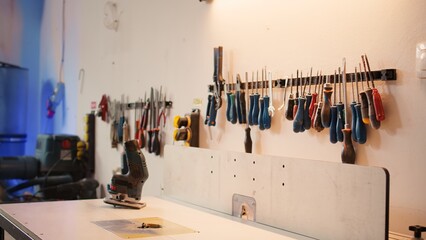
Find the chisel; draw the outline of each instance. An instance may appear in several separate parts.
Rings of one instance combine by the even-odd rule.
[[[369,78],[367,74],[367,71],[364,56],[361,56],[364,68],[364,73],[366,77],[367,81],[367,89],[365,92],[367,96],[368,104],[368,114],[370,122],[370,125],[375,129],[379,129],[380,127],[380,121],[377,120],[374,105],[372,90],[369,85]]]
[[[304,118],[303,123],[304,129],[309,130],[311,127],[311,119],[309,115],[309,111],[312,99],[311,89],[312,79],[312,67],[310,71],[309,81],[308,83],[309,87],[308,92],[305,97],[306,97],[306,101],[304,109]]]
[[[367,136],[366,127],[363,121],[362,120],[361,106],[360,101],[358,85],[358,76],[357,69],[355,66],[355,75],[356,89],[358,101],[356,105],[355,104],[356,116],[356,121],[355,126],[356,124],[355,130],[356,128],[355,135],[359,144],[363,144],[366,142]]]
[[[345,121],[344,129],[342,129],[343,135],[344,133],[343,149],[341,154],[341,158],[343,163],[354,164],[355,162],[356,157],[354,148],[352,142],[351,135],[351,131],[350,127],[348,123],[347,115],[347,111],[346,110],[344,111],[345,115],[344,117]],[[342,78],[344,90],[344,96],[345,106],[347,106],[347,99],[346,78],[346,61],[344,57],[343,62],[343,71]]]
[[[337,134],[336,130],[337,122],[337,112],[336,99],[337,91],[336,87],[337,77],[336,71],[335,70],[333,84],[335,92],[333,96],[333,104],[330,108],[330,133],[330,142],[334,144],[337,142]]]
[[[259,111],[259,100],[260,96],[258,91],[259,79],[258,71],[257,70],[256,83],[256,93],[254,95],[254,104],[253,108],[252,117],[253,125],[258,125]]]
[[[150,104],[150,112],[149,116],[150,116],[148,135],[147,144],[148,152],[150,153],[154,152],[152,150],[152,142],[155,117],[154,115],[155,111],[154,94],[154,90],[151,86],[150,100],[149,98]],[[215,101],[214,98],[211,102],[211,106],[210,109],[212,109],[213,105],[215,105]],[[211,115],[211,110],[210,112]]]
[[[364,54],[366,63],[367,65],[369,75],[372,85],[372,93],[374,105],[376,116],[377,121],[381,121],[385,120],[385,114],[384,110],[383,105],[380,94],[376,88],[375,87],[374,82],[374,78],[373,76],[370,68],[368,59],[366,54]]]
[[[288,99],[287,106],[285,113],[285,115],[286,119],[291,121],[292,120],[294,119],[293,114],[294,101],[293,92],[293,83],[294,79],[292,74],[290,80],[286,80],[289,81],[290,81],[290,94]]]

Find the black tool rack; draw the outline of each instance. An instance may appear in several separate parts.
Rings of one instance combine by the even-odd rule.
[[[396,69],[384,69],[382,70],[371,71],[372,77],[373,75],[373,80],[389,81],[393,81],[397,80]],[[263,87],[270,87],[267,79],[262,81],[248,82],[248,89],[251,89]],[[300,85],[310,78],[308,77],[301,77],[297,78],[293,77],[287,79],[292,81],[292,86]],[[273,88],[285,88],[285,83],[286,79],[277,79],[272,81]],[[355,73],[346,73],[346,81],[348,82],[355,81]],[[358,72],[358,81],[366,81],[365,75]],[[324,77],[329,77],[330,83],[334,83],[335,79],[334,78],[335,74],[331,75],[321,75]],[[236,83],[228,83],[226,85],[232,89],[236,89],[235,88]],[[214,92],[214,85],[208,85],[208,92]],[[223,91],[225,85],[224,80],[220,85],[221,91]],[[245,89],[245,85],[244,80],[240,85],[241,89]],[[309,84],[314,85],[314,81]],[[312,76],[313,80],[316,76]],[[287,85],[290,86],[290,84]]]
[[[127,103],[121,103],[120,106],[123,107],[123,110],[129,110],[133,109],[140,108],[144,107],[149,101],[144,102],[138,101],[139,102]],[[165,101],[165,107],[169,109],[172,108],[173,102],[171,101]],[[159,107],[162,107],[163,103],[163,101],[158,101]]]

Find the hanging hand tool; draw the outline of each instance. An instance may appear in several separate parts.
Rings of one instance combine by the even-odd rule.
[[[145,130],[147,130],[148,119],[149,107],[150,109],[149,103],[146,98],[146,92],[145,94],[144,101],[144,105],[142,110],[141,119],[140,136],[139,134],[140,138],[138,140],[140,148],[144,148],[145,146]]]
[[[342,162],[345,163],[354,164],[355,162],[356,157],[354,148],[352,143],[351,134],[351,130],[349,125],[348,123],[347,112],[345,109],[344,114],[345,114],[344,118],[345,122],[344,129],[342,129],[343,135],[344,133],[343,149],[341,155]],[[344,99],[345,103],[344,106],[347,106],[347,98],[346,77],[346,60],[344,57],[343,62],[343,72],[342,77],[344,93]]]
[[[225,79],[225,93],[227,97],[227,101],[226,116],[227,121],[231,122],[231,105],[232,107],[231,100],[231,93],[232,95],[231,89],[231,85],[229,84],[227,85]],[[228,73],[228,79],[230,80],[231,78],[229,72]]]
[[[309,111],[312,99],[311,89],[312,79],[312,67],[310,71],[309,81],[308,83],[309,87],[308,92],[305,97],[306,99],[306,101],[304,109],[304,113],[303,128],[307,130],[309,130],[311,127],[311,119],[309,113]]]
[[[272,118],[274,115],[275,111],[275,107],[273,105],[273,89],[272,74],[273,73],[269,72],[269,91],[270,99],[268,109],[269,116]]]
[[[135,133],[134,138],[135,140],[139,141],[140,137],[141,128],[140,125],[141,116],[142,108],[142,100],[140,99],[136,102],[135,103],[135,116],[134,114],[135,122],[135,127],[134,125]],[[140,144],[138,141],[138,143],[139,149],[140,147],[139,143]]]
[[[214,81],[213,88],[213,93],[208,95],[208,103],[205,124],[209,126],[215,126],[216,124],[216,119],[217,111],[221,106],[222,102],[221,98],[221,94],[222,76],[222,54],[223,48],[221,47],[217,47],[219,48],[214,48],[214,64],[213,83]]]
[[[325,84],[324,84],[323,107],[322,105],[321,117],[322,123],[325,128],[329,128],[330,126],[330,112],[331,102],[331,98],[333,91],[332,85],[331,85],[329,76],[327,76],[327,80]]]
[[[324,79],[323,81],[322,73],[320,73],[320,77],[319,86],[321,90],[320,91],[319,97],[319,101],[317,104],[316,111],[314,115],[315,117],[313,122],[313,126],[314,128],[317,132],[321,132],[324,128],[323,124],[322,126],[321,115],[322,103],[323,87]]]
[[[368,114],[368,101],[366,93],[364,89],[363,79],[362,74],[362,68],[360,63],[359,62],[360,78],[361,82],[362,92],[358,93],[361,98],[361,107],[362,121],[366,124],[370,124],[370,122]],[[364,77],[365,79],[365,76]]]
[[[334,74],[333,84],[333,88],[335,91],[334,95],[333,96],[333,104],[330,108],[330,142],[334,144],[337,142],[337,133],[336,129],[337,123],[337,112],[336,99],[337,91],[336,87],[337,77],[336,70]]]
[[[290,84],[290,93],[289,98],[287,103],[287,107],[285,113],[285,115],[286,119],[290,120],[290,121],[294,119],[293,111],[294,105],[293,88],[293,84],[294,78],[293,80],[293,75],[291,75]]]
[[[260,106],[260,110],[258,118],[259,129],[262,130],[264,130],[264,124],[263,117],[265,109],[264,106],[264,70],[262,69],[261,87],[261,95],[259,101]]]
[[[380,94],[376,88],[375,87],[374,82],[374,78],[371,71],[368,59],[366,54],[364,54],[365,60],[367,65],[370,81],[371,79],[372,87],[372,93],[374,105],[376,116],[377,121],[381,121],[385,120],[385,114],[384,110],[383,105]]]
[[[345,123],[344,114],[345,106],[342,101],[342,88],[343,74],[341,71],[340,66],[339,68],[339,76],[340,80],[339,87],[339,101],[336,105],[337,109],[337,116],[336,131],[337,139],[339,142],[343,142],[344,138],[342,130],[344,127],[344,121]]]
[[[361,106],[360,102],[360,98],[358,86],[358,76],[357,69],[355,66],[355,75],[356,89],[358,101],[356,105],[355,106],[356,113],[355,134],[357,141],[360,144],[364,144],[366,141],[367,136],[366,127],[362,119]]]
[[[357,118],[356,110],[355,106],[356,106],[355,96],[354,81],[353,76],[354,75],[350,74],[351,79],[352,93],[352,101],[350,105],[351,112],[352,116],[352,121],[351,125],[352,129],[351,136],[353,141],[356,142],[357,142],[356,132],[357,132],[356,128],[356,124]]]
[[[265,96],[263,98],[264,107],[263,112],[263,121],[264,129],[269,129],[271,126],[271,117],[269,112],[270,102],[270,101],[272,101],[268,95],[266,90]],[[269,71],[268,76],[266,76],[267,73],[265,67],[265,77],[266,77],[270,80],[271,83],[272,79],[271,74]],[[269,84],[266,80],[265,83],[267,86],[267,88]],[[269,86],[269,88],[270,90],[272,86]]]
[[[232,124],[236,124],[237,120],[237,113],[236,102],[236,98],[235,94],[231,92],[230,99],[230,110],[229,114],[230,118]],[[231,85],[233,86],[237,86],[233,84],[233,76],[231,73]]]
[[[311,122],[313,123],[314,115],[316,108],[317,100],[318,92],[317,94],[318,77],[318,70],[317,73],[315,80],[315,86],[314,93],[312,95],[312,100],[309,107],[309,117],[311,118]]]
[[[301,93],[299,97],[298,96],[298,101],[297,108],[296,112],[294,116],[293,127],[293,131],[296,133],[304,131],[303,125],[304,115],[304,106],[306,99],[305,97],[304,99],[304,92],[301,91]],[[298,79],[297,79],[299,83],[299,80],[301,84],[299,85],[303,85],[302,82],[303,76],[301,71],[301,76],[300,80]]]
[[[380,127],[380,121],[378,121],[376,117],[376,113],[374,107],[374,103],[373,99],[372,90],[370,87],[369,82],[369,78],[367,74],[367,71],[364,56],[361,56],[364,68],[364,74],[367,80],[367,89],[365,92],[367,96],[368,104],[368,114],[370,122],[370,125],[375,129],[379,129]]]
[[[258,91],[259,79],[258,72],[257,70],[256,83],[256,93],[254,95],[254,104],[253,108],[252,117],[253,125],[258,125],[259,113],[260,108],[259,105],[259,100],[260,96]]]
[[[241,79],[239,74],[237,74],[236,93],[236,99],[237,115],[239,124],[243,124],[246,123],[246,117],[245,98],[245,92],[241,90]]]
[[[120,108],[120,116],[118,124],[117,132],[118,142],[121,143],[123,142],[123,126],[125,119],[124,112],[123,107],[124,109],[123,103],[124,105],[124,96],[121,97]]]
[[[294,99],[293,112],[293,118],[295,118],[298,107],[299,91],[299,70],[297,70],[296,79],[296,94]]]
[[[245,135],[244,144],[245,148],[245,152],[248,153],[252,153],[252,141],[250,133],[251,131],[249,124],[246,121]],[[248,75],[246,71],[245,80],[245,89],[247,93],[248,91]],[[247,107],[245,103],[242,107],[246,109]],[[248,114],[247,117],[250,118],[250,114]]]
[[[155,123],[153,131],[152,144],[152,152],[156,155],[160,155],[160,150],[161,152],[160,145],[160,141],[159,130],[161,117],[163,117],[163,121],[165,124],[165,116],[163,110],[160,110],[160,105],[159,103],[162,97],[162,87],[160,87],[160,94],[158,94],[158,90],[156,91],[155,104],[155,112],[156,110],[154,117]],[[164,100],[164,104],[165,106],[165,102]]]
[[[287,76],[284,80],[284,89],[285,87],[283,95],[283,101],[282,105],[278,108],[278,110],[282,110],[285,107],[286,95],[288,84],[289,80],[288,82],[288,78]]]
[[[252,72],[252,81],[251,88],[252,90],[249,96],[249,110],[247,116],[248,123],[250,126],[254,125],[253,117],[254,101],[254,97],[255,95],[253,94],[254,90],[253,91],[254,85],[254,72]],[[250,87],[249,89],[247,85],[247,87],[246,90],[249,91]],[[246,83],[247,84],[248,86],[248,83]]]
[[[153,152],[152,143],[153,142],[152,140],[154,136],[153,132],[155,119],[155,105],[154,94],[154,90],[151,86],[150,100],[149,98],[150,104],[149,119],[149,126],[147,142],[147,149],[149,153],[151,153]],[[212,101],[212,105],[213,103],[215,101]]]

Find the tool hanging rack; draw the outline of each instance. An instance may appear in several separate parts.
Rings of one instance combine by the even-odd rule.
[[[129,103],[120,103],[120,105],[118,105],[124,109],[122,110],[132,110],[137,108],[141,108],[146,105],[146,104],[150,102],[149,100],[145,101],[140,101]],[[165,108],[169,109],[172,108],[173,104],[173,102],[171,101],[165,101]],[[160,108],[161,106],[162,108],[162,102],[158,102]]]
[[[396,69],[384,69],[382,70],[371,71],[374,80],[389,81],[396,81],[397,79]],[[265,80],[264,81],[252,82],[248,82],[248,89],[254,89],[260,86],[269,87],[269,81]],[[294,78],[286,78],[293,83],[289,85],[295,86],[309,81],[309,77],[304,77]],[[277,79],[272,81],[273,88],[285,88],[285,83],[286,79]],[[225,84],[223,80],[220,86],[220,90],[223,91],[225,85],[232,88],[230,89],[235,89],[236,83],[229,83]],[[349,83],[353,81],[355,82],[355,73],[347,73],[346,76],[347,82]],[[330,83],[335,83],[335,74],[332,75],[322,75],[323,77],[327,77],[330,79]],[[359,81],[367,81],[364,75],[358,73],[358,77]],[[214,92],[214,85],[208,85],[208,92]],[[241,88],[245,89],[245,83],[241,82]],[[316,78],[316,76],[312,76],[312,79]],[[312,85],[315,83],[311,82],[310,84]]]

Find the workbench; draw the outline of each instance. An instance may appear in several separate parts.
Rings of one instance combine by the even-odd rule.
[[[141,229],[135,220],[143,218],[161,218],[181,226],[187,232],[146,238],[152,240],[177,239],[182,240],[203,239],[253,239],[284,240],[298,239],[303,240],[312,239],[309,238],[228,215],[174,200],[155,197],[142,197],[142,201],[147,203],[147,207],[138,210],[116,207],[104,203],[102,199],[65,201],[6,204],[0,205],[0,224],[3,239],[5,230],[16,239],[51,239],[55,240],[76,239],[82,240],[87,239],[123,239],[123,237],[101,227],[99,223],[118,221],[130,222],[134,225],[130,231],[148,231],[155,232],[157,229]],[[137,235],[127,236],[132,238]],[[145,239],[137,237],[133,239]]]

